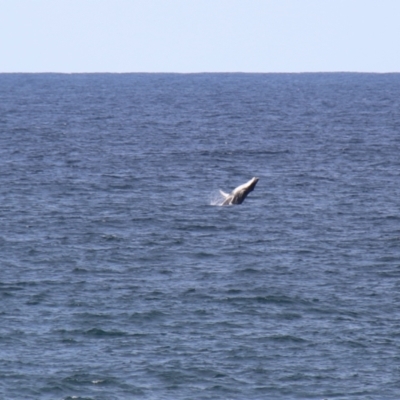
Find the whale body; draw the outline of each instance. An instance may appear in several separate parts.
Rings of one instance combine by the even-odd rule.
[[[259,179],[260,178],[254,177],[252,179],[244,184],[241,185],[236,188],[229,194],[224,192],[220,190],[220,192],[224,197],[225,199],[222,204],[223,205],[242,204],[245,199],[250,192],[253,191]]]

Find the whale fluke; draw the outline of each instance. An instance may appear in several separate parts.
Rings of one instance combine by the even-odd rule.
[[[241,185],[236,188],[229,194],[226,193],[220,190],[220,192],[225,198],[225,199],[222,204],[223,205],[242,204],[245,199],[250,192],[253,191],[259,179],[260,178],[254,177],[251,180],[246,183]]]

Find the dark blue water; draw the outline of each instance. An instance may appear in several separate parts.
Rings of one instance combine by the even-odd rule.
[[[0,398],[10,399],[399,399],[400,391],[400,74],[210,74],[188,75],[152,74],[35,75],[1,74],[0,83]],[[228,192],[257,175],[261,180],[241,206],[219,207],[210,205],[220,189]]]

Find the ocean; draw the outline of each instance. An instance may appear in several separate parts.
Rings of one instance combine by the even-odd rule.
[[[309,74],[0,74],[0,399],[60,399],[169,399],[179,400],[400,399],[400,74],[315,73]],[[219,189],[227,192],[257,176],[260,182],[241,205],[218,207]]]

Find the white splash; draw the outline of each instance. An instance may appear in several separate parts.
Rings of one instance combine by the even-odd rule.
[[[216,191],[211,194],[209,199],[210,203],[210,205],[215,206],[222,206],[223,202],[224,202],[225,198],[221,193],[221,191]]]

